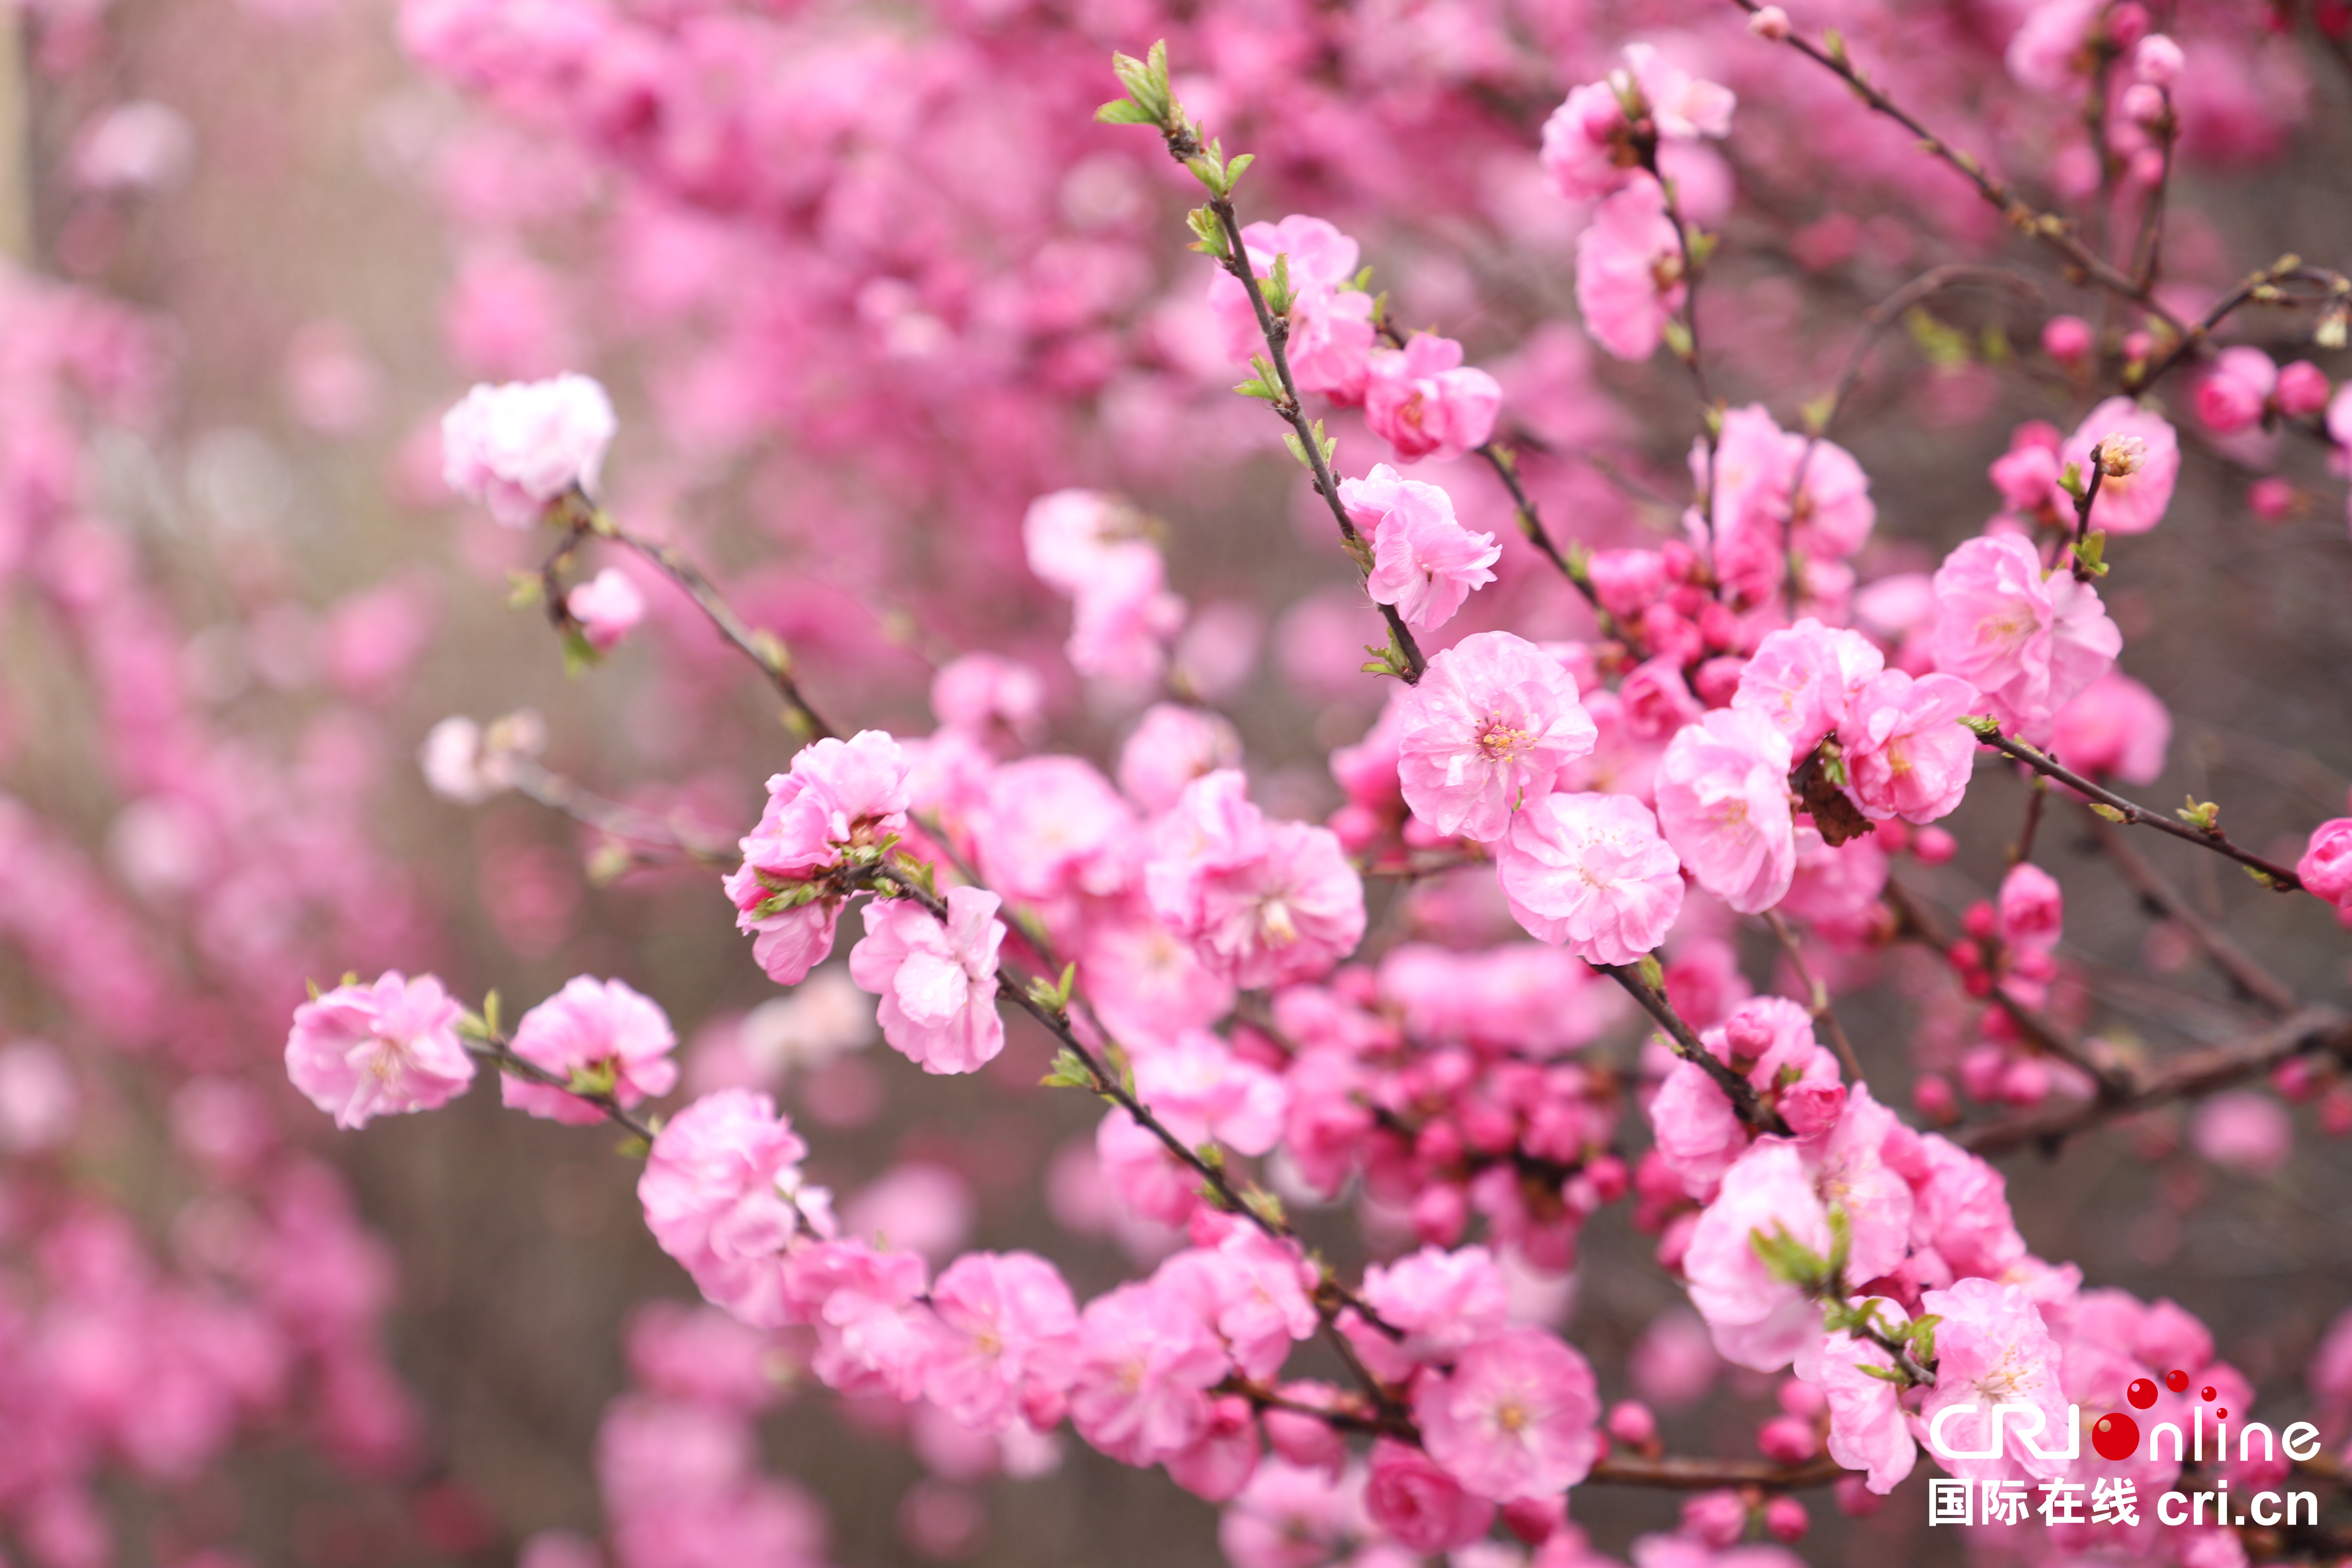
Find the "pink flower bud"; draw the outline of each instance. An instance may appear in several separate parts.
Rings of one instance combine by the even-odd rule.
[[[2189,1142],[2200,1156],[2212,1163],[2258,1179],[2276,1174],[2292,1153],[2294,1123],[2279,1102],[2259,1092],[2241,1089],[2217,1095],[2198,1107],[2189,1122]]]
[[[2083,360],[2092,349],[2095,340],[2094,331],[2085,320],[2071,315],[2053,317],[2045,325],[2041,337],[2044,352],[2062,363],[2071,366]]]
[[[1553,1535],[1566,1521],[1566,1499],[1563,1495],[1518,1499],[1505,1504],[1502,1510],[1503,1522],[1515,1537],[1529,1546],[1540,1546]]]
[[[1758,1447],[1762,1455],[1777,1463],[1792,1465],[1803,1463],[1818,1451],[1819,1445],[1812,1423],[1805,1418],[1784,1415],[1767,1420],[1758,1432]]]
[[[1757,36],[1775,42],[1785,41],[1790,35],[1790,22],[1787,13],[1779,6],[1767,5],[1751,14],[1748,24],[1750,31]]]
[[[2332,389],[2326,374],[2309,361],[2296,361],[2280,369],[2274,395],[2280,413],[2292,417],[2304,417],[2318,414],[2326,408]]]
[[[1921,1116],[1931,1123],[1941,1124],[1954,1119],[1958,1113],[1958,1097],[1950,1082],[1940,1076],[1929,1075],[1917,1079],[1913,1090],[1913,1102]]]
[[[1958,847],[1956,837],[1947,830],[1930,826],[1913,834],[1910,847],[1913,858],[1924,866],[1934,868],[1948,863],[1957,854]]]
[[[1748,1510],[1738,1492],[1727,1489],[1699,1493],[1685,1501],[1680,1513],[1684,1531],[1719,1550],[1728,1548],[1738,1542],[1747,1528]]]
[[[1805,1505],[1793,1496],[1783,1494],[1771,1498],[1763,1510],[1763,1522],[1766,1532],[1783,1543],[1794,1543],[1806,1534],[1811,1521]]]
[[[608,651],[646,617],[646,602],[632,579],[614,567],[606,567],[589,582],[572,587],[564,603],[571,616],[580,623],[583,637],[599,652]]]
[[[2352,818],[2338,818],[2324,823],[2313,831],[2306,850],[2295,866],[2296,874],[2307,891],[2341,908],[2352,908]]]
[[[2126,119],[2140,126],[2153,126],[2160,122],[2168,112],[2168,105],[2163,89],[2144,81],[2135,83],[2126,89],[2119,102],[2119,109]]]
[[[1840,1512],[1851,1518],[1867,1518],[1878,1512],[1885,1505],[1885,1498],[1870,1490],[1864,1476],[1849,1475],[1840,1479],[1833,1489],[1833,1495]]]
[[[1611,1436],[1631,1447],[1644,1448],[1657,1440],[1658,1431],[1655,1417],[1647,1405],[1638,1401],[1627,1400],[1616,1404],[1608,1413],[1606,1426]]]
[[[2279,379],[2279,371],[2269,356],[2258,348],[2241,346],[2224,350],[2196,391],[2196,405],[2200,419],[2218,434],[2229,434],[2259,424]]]
[[[2170,86],[2179,80],[2185,63],[2183,53],[2179,46],[2163,33],[2151,33],[2141,40],[2133,53],[2132,63],[2134,71],[2139,81],[2161,88]]]

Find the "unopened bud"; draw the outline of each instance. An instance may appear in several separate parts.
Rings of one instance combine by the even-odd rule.
[[[1748,24],[1749,29],[1756,36],[1776,42],[1785,41],[1790,35],[1790,21],[1786,12],[1777,5],[1765,5],[1751,14]]]
[[[2102,471],[2107,478],[2122,478],[2138,471],[2146,460],[2146,444],[2140,437],[2110,434],[2097,447],[2097,458]]]

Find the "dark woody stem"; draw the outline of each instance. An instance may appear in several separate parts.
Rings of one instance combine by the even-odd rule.
[[[2003,734],[1990,720],[1974,720],[1969,724],[1982,742],[2117,814],[2123,822],[2151,827],[2229,858],[2261,874],[2270,886],[2282,890],[2301,889],[2302,884],[2294,870],[2242,848],[2217,828],[2208,831],[2153,812],[2063,766],[2045,752]]]
[[[1592,965],[1608,975],[1638,1002],[1665,1034],[1675,1055],[1702,1068],[1730,1100],[1742,1122],[1753,1130],[1787,1137],[1793,1131],[1777,1112],[1764,1106],[1749,1080],[1709,1052],[1690,1026],[1676,1014],[1668,1000],[1632,965]]]
[[[1851,1080],[1859,1086],[1866,1081],[1857,1055],[1837,1017],[1825,985],[1811,973],[1797,936],[1778,910],[1766,912],[1764,919],[1789,960],[1798,983],[1804,988],[1807,1011],[1817,1026],[1822,1029]]]
[[[613,1123],[650,1145],[656,1135],[656,1128],[622,1105],[610,1093],[583,1093],[572,1088],[568,1080],[515,1055],[504,1037],[464,1035],[460,1039],[469,1055],[508,1075],[562,1090],[596,1108]]]

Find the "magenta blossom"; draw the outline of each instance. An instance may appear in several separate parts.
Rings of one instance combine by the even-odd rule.
[[[1425,1373],[1415,1386],[1413,1408],[1429,1456],[1474,1495],[1497,1503],[1555,1495],[1584,1479],[1599,1452],[1600,1402],[1591,1368],[1580,1354],[1550,1333],[1534,1328],[1514,1328],[1477,1341],[1457,1357],[1450,1372]]]
[[[1787,893],[1795,868],[1793,803],[1786,779],[1792,763],[1789,740],[1760,712],[1718,709],[1681,731],[1668,746],[1654,780],[1657,816],[1665,839],[1696,882],[1741,913],[1757,914],[1769,909]]]
[[[866,731],[845,742],[827,737],[803,750],[793,759],[789,772],[768,779],[769,798],[759,825],[740,843],[744,863],[724,881],[736,908],[738,929],[757,934],[753,953],[771,978],[782,984],[795,984],[831,952],[843,894],[818,880],[850,857],[877,859],[887,838],[903,831],[909,804],[907,760],[895,741],[884,731]]]
[[[1640,801],[1622,795],[1555,793],[1521,809],[1497,851],[1497,875],[1514,918],[1538,939],[1564,946],[1596,965],[1632,963],[1662,942],[1683,902],[1684,887],[1675,853],[1659,835],[1656,818]]]
[[[1817,619],[1807,617],[1766,636],[1741,670],[1731,708],[1759,712],[1787,738],[1792,757],[1801,758],[1841,724],[1852,696],[1884,669],[1884,657],[1860,632],[1825,627]]]
[[[929,1296],[937,1321],[924,1365],[924,1394],[968,1427],[982,1432],[1003,1431],[1021,1415],[1024,1391],[1034,1379],[1053,1386],[1070,1352],[1078,1316],[1068,1287],[1050,1263],[1027,1252],[965,1254],[940,1273]]]
[[[372,984],[347,984],[297,1007],[285,1052],[289,1079],[321,1110],[333,1114],[339,1128],[358,1128],[376,1115],[436,1109],[463,1092],[474,1077],[475,1066],[455,1029],[462,1010],[433,975],[411,981],[397,972],[387,972]]]
[[[567,374],[544,382],[478,384],[443,419],[441,429],[445,479],[452,491],[485,504],[501,525],[528,528],[552,502],[574,489],[593,493],[617,422],[603,385],[586,376]]]
[[[1400,699],[1399,777],[1406,803],[1420,820],[1439,834],[1487,841],[1502,837],[1521,802],[1546,796],[1560,766],[1591,751],[1598,732],[1577,699],[1576,683],[1554,658],[1511,633],[1476,633],[1433,658],[1422,680]]]
[[[1371,296],[1354,287],[1360,252],[1357,242],[1323,219],[1295,214],[1275,223],[1253,223],[1243,229],[1244,245],[1255,275],[1270,279],[1276,256],[1286,255],[1293,296],[1289,310],[1286,352],[1299,390],[1325,394],[1339,404],[1351,406],[1362,401],[1368,361],[1375,341]],[[1241,363],[1265,350],[1257,317],[1240,281],[1220,268],[1211,281],[1207,303],[1224,331],[1227,356]]]
[[[1820,1330],[1820,1311],[1801,1286],[1776,1273],[1755,1244],[1758,1236],[1771,1243],[1784,1237],[1826,1261],[1832,1247],[1828,1214],[1794,1142],[1769,1136],[1759,1141],[1728,1168],[1717,1198],[1701,1213],[1683,1260],[1693,1302],[1707,1323],[1718,1352],[1736,1363],[1766,1373],[1784,1367]]]
[[[2057,711],[2051,748],[2070,768],[2095,779],[2115,779],[2139,785],[2153,783],[2163,772],[2173,722],[2164,703],[2146,686],[2116,669],[2108,669]]]
[[[1441,487],[1402,478],[1386,464],[1379,464],[1365,478],[1340,480],[1339,497],[1351,521],[1370,540],[1375,560],[1366,586],[1374,602],[1393,606],[1409,627],[1431,631],[1451,619],[1472,591],[1495,580],[1491,568],[1501,555],[1492,533],[1473,533],[1456,521],[1452,499]]]
[[[1318,977],[1355,948],[1364,931],[1362,884],[1330,830],[1294,822],[1270,821],[1246,796],[1246,783],[1238,772],[1222,770],[1192,782],[1157,830],[1143,877],[1152,910],[1165,928],[1190,942],[1202,964],[1216,975],[1245,989]]]
[[[2200,418],[2217,434],[2227,435],[2252,426],[2262,420],[2273,393],[2279,388],[2280,369],[2263,350],[2249,346],[2237,346],[2222,350],[2210,371],[2198,385],[2195,402]]]
[[[1366,420],[1375,433],[1390,443],[1402,460],[1453,460],[1485,444],[1492,433],[1501,402],[1501,390],[1488,372],[1464,366],[1461,343],[1426,332],[1415,332],[1402,350],[1375,350],[1370,356],[1363,402]]]
[[[1612,356],[1634,362],[1649,359],[1661,342],[1666,324],[1682,308],[1686,290],[1676,228],[1667,214],[1664,195],[1655,179],[1642,174],[1601,202],[1578,243],[1575,294],[1589,333]]]
[[[676,1035],[660,1007],[623,983],[579,976],[521,1016],[511,1040],[515,1055],[579,1087],[604,1090],[625,1108],[668,1092],[677,1083]],[[576,1125],[592,1125],[604,1118],[600,1108],[564,1089],[509,1075],[501,1079],[502,1103],[548,1119]]]
[[[2179,468],[2179,441],[2172,426],[2158,415],[2142,408],[2126,397],[2107,398],[2090,412],[2061,450],[2061,463],[2075,465],[2083,483],[2088,487],[2093,447],[2104,447],[2106,469],[2091,510],[2090,526],[2117,535],[2143,533],[2157,526],[2169,503]],[[2126,471],[2117,473],[2117,452]]]
[[[1972,773],[1978,737],[1958,721],[1982,708],[1976,688],[1949,675],[1934,674],[1916,679],[1897,669],[1878,675],[1855,692],[1839,731],[1853,797],[1867,817],[1926,824],[1946,816],[1959,805]]]
[[[793,1319],[784,1293],[782,1256],[799,1236],[830,1234],[829,1200],[822,1189],[802,1187],[799,1168],[808,1151],[767,1095],[727,1089],[696,1101],[660,1129],[637,1186],[648,1229],[664,1250],[685,1267],[707,1299],[755,1327],[775,1328]]]
[[[2106,616],[2096,591],[2064,571],[2046,574],[2029,542],[2014,533],[1973,538],[1954,550],[1932,578],[1937,614],[1930,637],[1936,668],[1975,686],[2004,726],[2031,742],[2044,740],[2054,713],[2111,667],[2121,647],[2121,633]]]
[[[1818,1388],[1826,1398],[1831,1423],[1825,1445],[1832,1458],[1848,1468],[1864,1471],[1864,1484],[1872,1493],[1884,1496],[1908,1476],[1916,1464],[1917,1447],[1898,1395],[1898,1384],[1871,1373],[1893,1368],[1893,1357],[1874,1341],[1843,1331],[1820,1337],[1799,1353],[1793,1367],[1798,1377]],[[1910,1321],[1899,1305],[1882,1297],[1869,1300],[1882,1327],[1899,1333]]]
[[[1129,1283],[1088,1304],[1081,1317],[1073,1356],[1068,1410],[1080,1436],[1109,1457],[1137,1467],[1163,1460],[1192,1446],[1208,1430],[1212,1414],[1205,1390],[1224,1377],[1229,1361],[1214,1336],[1176,1293],[1150,1283]]]
[[[1422,1450],[1382,1437],[1372,1444],[1364,1504],[1370,1520],[1407,1550],[1421,1556],[1438,1556],[1486,1535],[1496,1511],[1493,1503],[1473,1496]]]
[[[1955,1453],[1988,1447],[1993,1410],[2002,1410],[2000,1453],[1991,1458],[1937,1458],[1949,1472],[1974,1482],[2024,1475],[2045,1479],[2065,1471],[2066,1459],[2041,1457],[2026,1445],[2029,1436],[2054,1456],[2066,1448],[2070,1404],[2062,1388],[2060,1354],[2040,1311],[2022,1288],[1983,1279],[1965,1279],[1944,1289],[1925,1291],[1921,1310],[1942,1319],[1936,1330],[1937,1379],[1919,1412],[1919,1418],[1933,1436],[1937,1418],[1950,1406],[1969,1406],[1946,1418],[1940,1432],[1945,1447]],[[2038,1412],[2042,1419],[2038,1433],[2031,1415],[2020,1419],[2020,1411]]]
[[[2352,818],[2338,818],[2326,821],[2313,830],[2303,856],[2294,868],[2305,890],[2343,909],[2352,909]]]
[[[643,620],[647,610],[645,598],[634,582],[617,568],[606,567],[589,581],[573,587],[565,597],[565,609],[581,626],[582,636],[599,652],[607,652]]]
[[[881,997],[877,1015],[887,1043],[932,1074],[970,1073],[996,1057],[1004,1044],[1003,1023],[996,1008],[998,950],[1005,935],[996,895],[969,887],[949,889],[944,921],[911,899],[873,900],[862,910],[867,935],[850,951],[849,971],[858,986]]]

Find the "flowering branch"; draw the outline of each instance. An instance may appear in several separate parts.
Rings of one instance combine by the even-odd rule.
[[[1763,1106],[1749,1080],[1707,1050],[1690,1026],[1676,1014],[1662,991],[1642,971],[1632,965],[1605,964],[1593,966],[1607,974],[1639,1003],[1666,1034],[1675,1055],[1700,1067],[1727,1096],[1743,1123],[1755,1130],[1791,1137],[1791,1130],[1779,1113]]]
[[[1823,1031],[1852,1081],[1859,1085],[1866,1081],[1857,1055],[1835,1014],[1826,986],[1811,973],[1797,937],[1783,916],[1776,910],[1767,911],[1763,918],[1790,961],[1798,982],[1805,989],[1807,1010],[1816,1026]]]
[[[2006,182],[1989,174],[1975,155],[1951,146],[1862,75],[1853,63],[1842,36],[1833,29],[1825,34],[1826,46],[1817,45],[1788,26],[1785,16],[1764,36],[1783,43],[1838,76],[1868,108],[1897,122],[1917,139],[1922,150],[1960,173],[2018,230],[2053,248],[2091,280],[2147,310],[2181,334],[2190,331],[2145,285],[2104,259],[2075,236],[2065,220],[2055,214],[2039,211],[2022,200]],[[1769,8],[1761,0],[1733,0],[1753,18]]]
[[[551,1072],[512,1052],[508,1037],[498,1030],[495,994],[486,1005],[485,1015],[467,1015],[459,1023],[459,1037],[467,1054],[504,1073],[565,1092],[595,1107],[612,1122],[650,1146],[658,1130],[655,1125],[621,1105],[611,1091]]]
[[[803,742],[836,734],[811,705],[793,674],[789,650],[773,634],[749,626],[701,570],[673,546],[630,531],[575,488],[562,503],[570,509],[575,531],[583,529],[622,544],[667,574],[691,597],[719,634],[760,668],[786,705],[786,723]]]
[[[2315,1005],[2275,1025],[2231,1043],[2185,1054],[2158,1069],[2133,1079],[2120,1096],[2109,1100],[2080,1102],[1960,1131],[1952,1135],[1964,1147],[1980,1154],[1993,1154],[2032,1145],[2053,1154],[2067,1138],[2109,1121],[2177,1100],[2196,1098],[2264,1072],[2293,1057],[2321,1049],[2352,1064],[2352,1017],[2333,1007]]]
[[[2003,734],[1997,721],[1986,715],[1961,719],[1984,744],[2073,789],[2094,803],[2092,809],[2108,821],[2147,826],[2222,855],[2248,868],[2259,882],[2279,890],[2299,890],[2303,884],[2294,870],[2246,850],[2231,840],[2219,827],[2219,806],[2192,801],[2179,821],[2158,815],[2063,766],[2047,752]]]
[[[2322,291],[2312,299],[2326,309],[2313,335],[2321,347],[2341,348],[2347,339],[2347,312],[2352,312],[2352,279],[2328,268],[2306,266],[2298,256],[2290,254],[2246,277],[2196,323],[2181,328],[2182,335],[2164,356],[2136,375],[2126,369],[2125,389],[2136,394],[2146,390],[2205,343],[2214,331],[2244,305],[2254,303],[2292,307],[2307,301],[2284,294],[2281,285],[2292,283],[2316,285]]]

